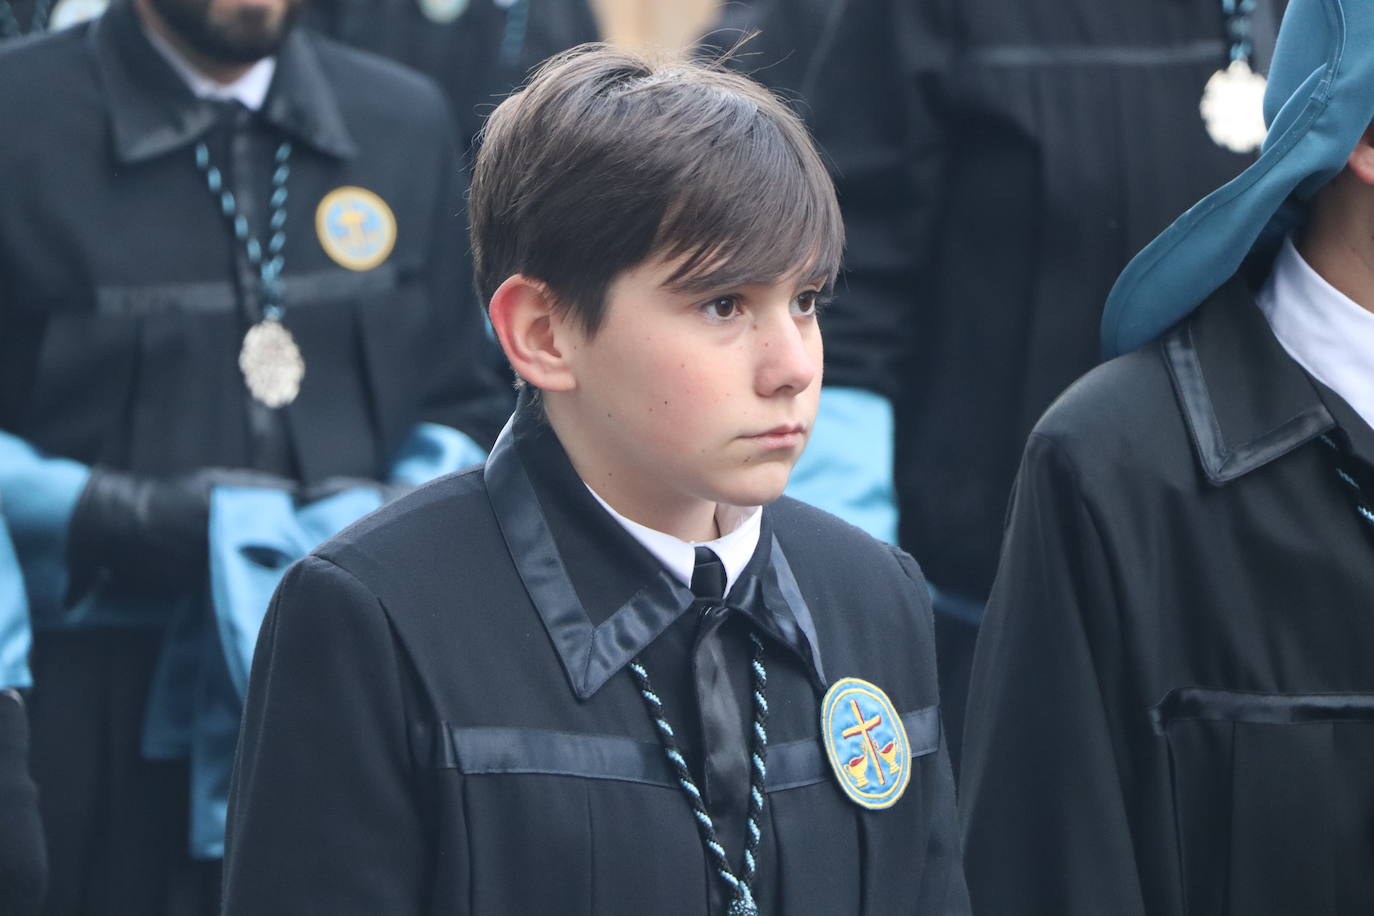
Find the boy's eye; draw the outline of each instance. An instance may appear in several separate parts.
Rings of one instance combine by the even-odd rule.
[[[807,290],[800,293],[794,301],[794,312],[801,316],[812,316],[818,313],[823,304],[822,295],[819,290]]]
[[[736,298],[729,296],[717,298],[703,304],[702,308],[709,317],[717,319],[727,319],[735,317],[739,310],[739,304]]]

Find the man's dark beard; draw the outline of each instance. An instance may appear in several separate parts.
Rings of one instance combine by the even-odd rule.
[[[224,63],[248,64],[277,53],[299,15],[301,3],[289,0],[279,21],[273,22],[271,10],[255,7],[235,11],[234,16],[220,20],[212,19],[209,0],[149,0],[152,6],[172,30],[193,49],[207,58]]]

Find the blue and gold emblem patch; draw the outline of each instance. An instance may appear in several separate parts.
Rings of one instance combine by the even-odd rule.
[[[364,271],[375,268],[386,260],[395,245],[397,228],[393,212],[383,199],[371,191],[356,186],[342,186],[328,193],[320,202],[316,211],[316,228],[321,247],[336,263],[351,270]]]
[[[833,684],[823,699],[821,713],[821,732],[830,764],[843,791],[854,803],[869,809],[885,809],[896,803],[905,791],[910,777],[910,746],[903,722],[885,693],[875,685],[857,678],[844,678]]]

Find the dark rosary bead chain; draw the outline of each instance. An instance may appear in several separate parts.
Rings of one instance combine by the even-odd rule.
[[[753,705],[753,747],[751,751],[751,777],[749,810],[743,872],[739,878],[735,875],[717,835],[713,819],[679,749],[674,732],[664,713],[661,700],[653,691],[647,671],[637,658],[628,667],[653,719],[666,755],[689,802],[704,846],[717,872],[732,892],[727,916],[757,916],[758,910],[753,894],[753,885],[757,869],[757,851],[761,835],[760,823],[763,806],[766,777],[767,729],[768,708],[766,698],[767,673],[763,661],[763,644],[757,634],[750,634],[753,651],[751,670]]]
[[[250,265],[258,271],[262,286],[264,319],[279,320],[285,310],[280,287],[280,277],[284,262],[284,253],[287,194],[292,143],[284,141],[277,147],[270,199],[269,236],[265,259],[261,242],[251,235],[247,219],[239,211],[233,193],[225,187],[221,171],[211,163],[207,145],[203,141],[197,144],[195,150],[196,166],[204,174],[209,191],[219,202],[222,215],[228,223],[235,239],[243,246]]]
[[[1319,440],[1330,449],[1337,475],[1345,489],[1350,495],[1358,516],[1365,524],[1366,530],[1374,537],[1374,507],[1371,506],[1363,488],[1352,472],[1349,463],[1352,459],[1349,448],[1342,445],[1329,435],[1323,434]]]
[[[1229,48],[1229,60],[1244,60],[1248,62],[1253,51],[1253,38],[1251,28],[1251,17],[1255,8],[1256,0],[1222,0],[1222,7]]]

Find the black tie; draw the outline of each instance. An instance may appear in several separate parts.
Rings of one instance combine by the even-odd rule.
[[[731,613],[724,603],[726,575],[722,562],[710,548],[697,547],[691,586],[701,612],[693,659],[693,676],[702,729],[703,791],[722,843],[731,851],[743,848],[743,827],[747,813],[750,773],[746,729],[729,676],[721,630]]]
[[[723,563],[711,549],[699,545],[695,550],[695,566],[692,576],[690,588],[696,597],[720,602],[723,598],[727,579]]]

